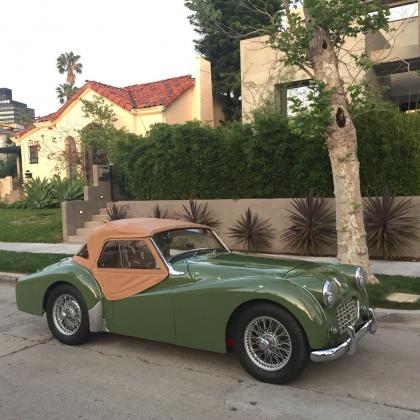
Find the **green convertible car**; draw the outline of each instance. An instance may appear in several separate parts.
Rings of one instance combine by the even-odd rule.
[[[16,285],[17,306],[21,311],[41,316],[45,313],[52,333],[62,344],[75,345],[84,343],[92,332],[103,331],[175,344],[188,347],[223,353],[232,347],[243,366],[251,375],[262,381],[281,384],[291,381],[301,373],[309,359],[316,362],[328,361],[354,352],[359,339],[376,329],[374,313],[369,306],[366,290],[367,275],[363,268],[346,265],[329,265],[266,257],[231,252],[211,229],[204,226],[181,221],[160,219],[127,219],[111,222],[98,228],[76,255],[33,274],[19,278]]]

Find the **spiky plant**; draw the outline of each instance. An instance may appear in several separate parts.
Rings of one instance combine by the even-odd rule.
[[[107,206],[107,214],[108,215],[104,216],[104,221],[107,222],[117,220],[126,219],[127,217],[127,213],[128,207],[127,205],[114,202],[113,202]]]
[[[400,256],[403,248],[408,247],[412,241],[420,240],[419,231],[420,217],[412,214],[412,210],[417,207],[411,198],[404,198],[398,199],[386,186],[382,197],[373,197],[365,200],[365,207],[364,214],[367,237],[367,242],[371,252],[377,256],[387,259]]]
[[[201,204],[194,200],[189,200],[189,206],[183,205],[184,212],[180,213],[177,213],[177,217],[183,220],[191,222],[205,225],[210,227],[215,228],[219,227],[221,223],[220,220],[213,216],[213,211],[208,209],[208,202]]]
[[[153,211],[153,217],[155,218],[164,219],[168,218],[168,212],[166,208],[161,208],[158,203],[157,205],[154,206]]]
[[[52,178],[50,182],[55,201],[58,204],[64,201],[69,201],[78,200],[82,199],[84,194],[83,189],[83,180],[76,178],[62,178],[57,175]]]
[[[335,212],[324,198],[317,197],[311,194],[303,198],[293,199],[291,204],[293,209],[289,211],[289,216],[290,226],[282,231],[281,237],[285,242],[288,249],[292,252],[304,255],[318,255],[323,248],[336,246],[336,231]]]
[[[228,235],[236,240],[234,241],[233,248],[237,247],[238,245],[250,252],[255,252],[264,250],[270,248],[271,242],[275,235],[270,223],[269,220],[263,219],[257,214],[255,214],[248,208],[244,214],[237,220],[234,226],[229,229]]]
[[[24,185],[25,205],[30,208],[41,209],[55,206],[54,196],[51,184],[49,180],[45,178],[42,179],[38,177],[37,178],[29,179]]]

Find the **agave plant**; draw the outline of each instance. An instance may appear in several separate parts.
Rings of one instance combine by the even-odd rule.
[[[168,212],[166,208],[164,209],[162,209],[158,204],[154,206],[153,211],[153,217],[155,218],[164,219],[168,218]]]
[[[419,229],[420,217],[411,214],[412,211],[417,205],[413,203],[412,198],[403,198],[399,199],[386,188],[384,188],[383,197],[375,197],[366,199],[364,214],[368,245],[372,253],[380,257],[387,259],[400,256],[402,249],[409,246],[411,241],[419,240]]]
[[[289,216],[290,226],[282,231],[281,238],[286,242],[286,246],[293,252],[303,255],[318,255],[323,248],[336,246],[336,231],[335,212],[328,204],[325,199],[310,194],[304,198],[294,199],[291,202],[293,209],[289,211]]]
[[[61,179],[58,175],[52,178],[51,183],[52,191],[57,203],[64,201],[68,201],[79,200],[83,198],[83,181],[77,178],[65,178]]]
[[[177,217],[183,220],[191,222],[205,225],[210,227],[217,228],[221,224],[220,220],[213,216],[213,211],[208,209],[208,203],[202,204],[198,203],[194,200],[189,200],[189,207],[183,205],[184,213],[177,213]]]
[[[107,215],[103,217],[106,223],[107,222],[117,220],[126,219],[127,217],[127,213],[128,207],[127,205],[114,202],[113,202],[107,206],[106,211],[107,209]]]
[[[270,225],[269,220],[261,219],[258,214],[253,214],[249,207],[244,214],[237,220],[234,226],[229,229],[229,236],[237,241],[233,244],[233,249],[239,245],[244,248],[249,252],[255,252],[264,250],[270,247],[271,241],[274,237],[274,231]]]
[[[43,209],[41,208],[53,207],[55,203],[52,187],[48,179],[42,179],[38,177],[36,178],[30,179],[25,183],[24,188],[24,193],[25,197],[24,201],[26,206],[30,208]]]

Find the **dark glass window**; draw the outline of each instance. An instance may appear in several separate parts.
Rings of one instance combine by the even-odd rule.
[[[127,269],[154,269],[158,268],[156,261],[145,242],[141,240],[133,240],[129,241],[120,241],[120,250],[122,258],[123,263],[123,267]]]
[[[155,269],[159,267],[154,257],[145,242],[141,240],[123,240],[119,241],[110,241],[106,243],[104,247],[98,262],[98,268],[150,269]]]
[[[98,268],[122,268],[122,264],[119,246],[119,241],[110,241],[105,244],[98,262]]]
[[[89,258],[89,254],[87,244],[85,244],[79,251],[76,255],[83,258],[87,259]]]
[[[38,148],[36,145],[33,145],[29,146],[29,160],[30,164],[37,164],[38,162]]]

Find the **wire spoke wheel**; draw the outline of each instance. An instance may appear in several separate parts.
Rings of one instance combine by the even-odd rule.
[[[79,329],[81,325],[82,319],[82,312],[79,304],[73,296],[69,294],[64,294],[58,296],[54,302],[52,310],[53,320],[55,326],[61,334],[66,336],[70,336],[76,333]]]
[[[284,325],[276,319],[268,316],[261,316],[251,320],[246,327],[244,335],[244,345],[247,355],[255,365],[266,371],[277,371],[285,367],[291,358],[292,352],[292,344],[290,336]]]

